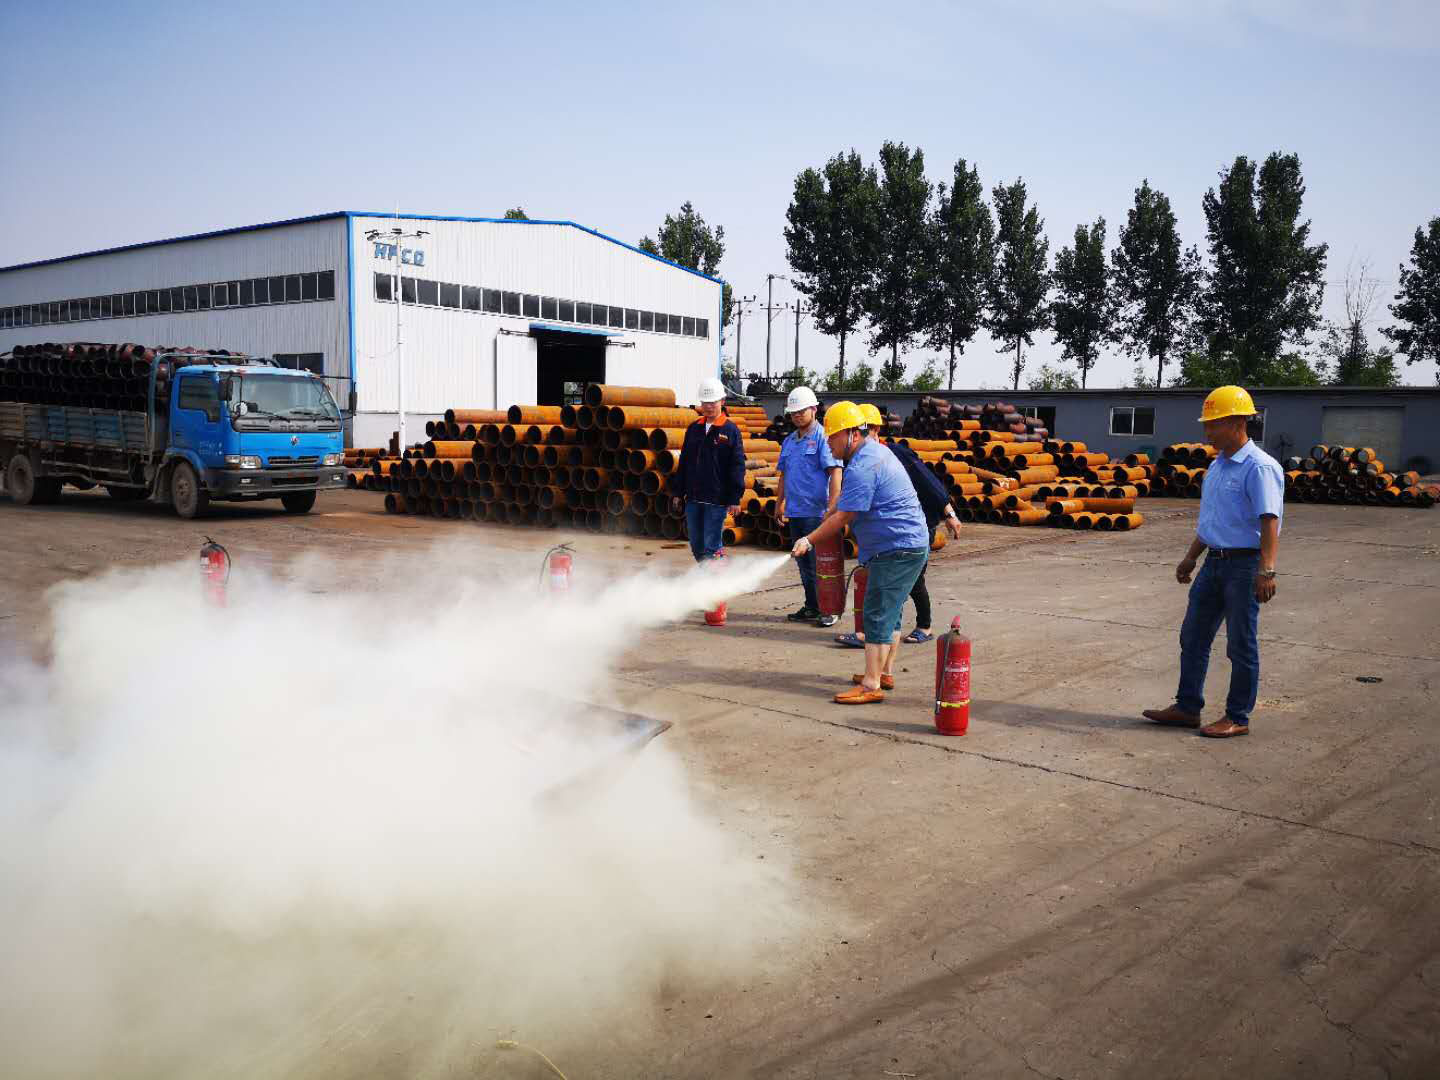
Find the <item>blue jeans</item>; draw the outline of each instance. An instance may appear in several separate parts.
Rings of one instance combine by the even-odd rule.
[[[712,558],[723,546],[724,521],[728,510],[726,506],[719,506],[687,500],[685,508],[688,535],[693,557],[699,562]]]
[[[818,611],[819,604],[816,589],[815,555],[812,550],[797,561],[804,594],[804,606]],[[797,517],[791,516],[789,520],[788,535],[792,546],[801,537],[809,534],[818,528],[822,519],[818,517]]]
[[[896,549],[872,557],[865,565],[868,573],[862,621],[866,645],[889,645],[900,627],[903,605],[928,562],[928,549]]]
[[[1255,577],[1259,564],[1258,555],[1229,558],[1207,557],[1190,588],[1187,612],[1180,632],[1181,670],[1175,705],[1189,713],[1199,715],[1204,708],[1204,686],[1212,644],[1222,620],[1227,629],[1227,653],[1232,669],[1225,714],[1234,723],[1246,725],[1257,700],[1259,682],[1258,601],[1255,595]]]

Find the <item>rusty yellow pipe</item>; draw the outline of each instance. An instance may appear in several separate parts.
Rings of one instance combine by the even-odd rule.
[[[584,396],[585,404],[593,406],[603,405],[612,406],[639,406],[672,408],[676,407],[676,396],[673,390],[650,387],[637,387],[606,384],[591,384],[586,387]]]

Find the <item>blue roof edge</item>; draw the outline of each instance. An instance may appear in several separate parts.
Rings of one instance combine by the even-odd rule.
[[[347,225],[357,217],[501,224],[562,226],[575,228],[662,263],[716,284],[724,284],[723,280],[674,262],[591,228],[568,220],[532,219],[518,219],[343,210],[192,234],[101,249],[1,267],[0,272],[29,269],[91,257],[136,250],[152,247],[329,220],[346,219]]]

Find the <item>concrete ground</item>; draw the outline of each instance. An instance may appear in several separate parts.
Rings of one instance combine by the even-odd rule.
[[[1195,502],[1148,500],[1144,528],[1122,536],[974,525],[935,558],[928,575],[939,627],[958,613],[975,644],[971,733],[947,740],[932,730],[933,646],[906,647],[896,690],[884,705],[849,709],[830,703],[860,655],[830,645],[831,632],[785,623],[800,594],[788,575],[733,603],[725,630],[689,623],[648,634],[616,674],[622,698],[636,709],[677,722],[665,740],[713,790],[714,812],[761,853],[787,860],[836,931],[782,956],[779,977],[695,995],[673,986],[642,1046],[621,1041],[559,1064],[573,1077],[1436,1077],[1440,1063],[1440,512],[1308,505],[1287,506],[1278,594],[1261,615],[1263,682],[1251,737],[1217,742],[1141,722],[1138,711],[1172,700],[1185,592],[1172,575],[1194,526]],[[382,515],[374,495],[329,496],[317,514],[297,519],[247,507],[199,524],[78,494],[57,508],[19,509],[0,499],[0,635],[45,654],[44,586],[64,578],[196,554],[201,533],[219,534],[237,559],[276,558],[324,544],[362,568],[365,555],[477,529],[494,545],[540,551],[555,534]],[[687,553],[660,544],[583,535],[582,558],[646,558],[683,565]],[[1221,634],[1207,690],[1213,717],[1229,676]],[[493,1075],[541,1076],[539,1068],[511,1059]]]

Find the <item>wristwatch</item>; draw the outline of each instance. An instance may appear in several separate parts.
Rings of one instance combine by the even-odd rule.
[[[1257,571],[1257,576],[1272,580],[1276,578],[1277,573],[1274,569],[1268,570],[1261,569]]]

